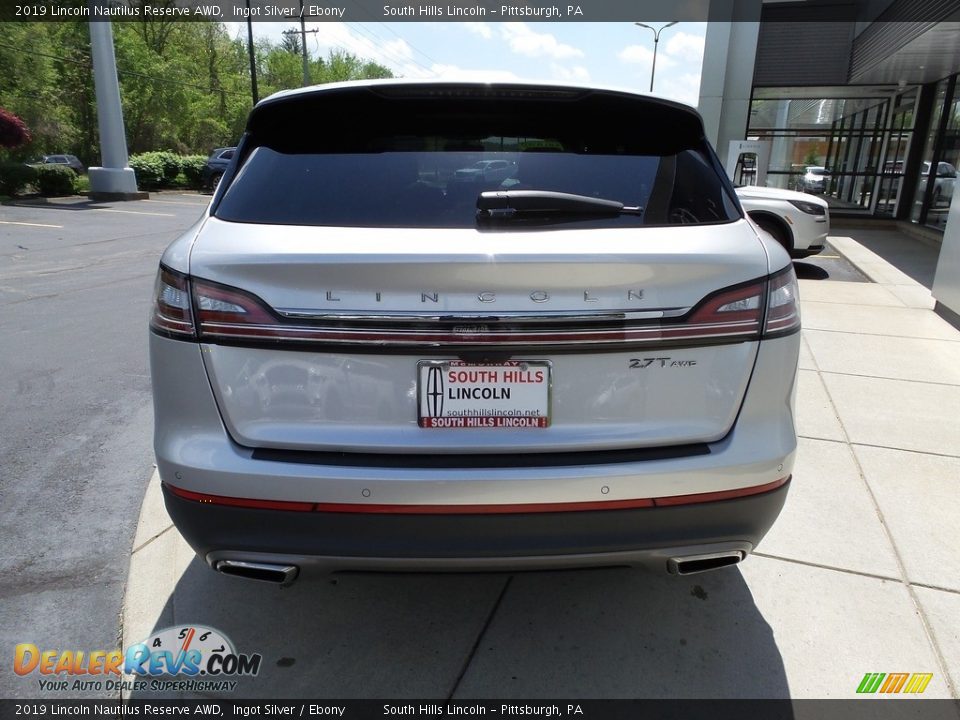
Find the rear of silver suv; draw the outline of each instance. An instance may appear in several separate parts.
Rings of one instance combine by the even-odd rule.
[[[155,447],[168,510],[179,530],[204,560],[221,572],[286,583],[307,570],[475,570],[646,564],[682,574],[736,563],[754,548],[780,512],[788,487],[796,444],[793,409],[800,326],[796,281],[786,252],[759,237],[743,214],[692,108],[652,97],[588,88],[390,81],[342,84],[278,94],[258,104],[206,217],[165,251],[158,276],[150,338],[156,421]],[[509,177],[460,172],[486,160],[510,168]]]

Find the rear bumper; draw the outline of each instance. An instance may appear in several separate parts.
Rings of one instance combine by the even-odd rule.
[[[339,463],[329,459],[270,456],[235,444],[225,430],[205,374],[198,345],[152,336],[151,362],[155,391],[155,451],[162,482],[196,494],[311,505],[308,512],[243,508],[198,502],[166,494],[169,512],[179,530],[204,560],[212,565],[222,559],[295,565],[302,570],[481,570],[647,564],[663,566],[670,557],[736,550],[750,553],[778,515],[787,489],[734,499],[686,505],[597,510],[518,512],[434,514],[323,511],[316,504],[403,506],[410,505],[502,505],[631,502],[638,498],[671,498],[760,487],[791,475],[797,443],[793,412],[799,333],[761,342],[749,388],[734,426],[724,438],[693,454],[655,453],[650,456],[587,458],[557,452],[558,462],[443,466],[418,465],[415,456],[392,458],[405,462],[355,463],[348,452]]]
[[[621,565],[645,565],[666,571],[670,558],[730,550],[748,553],[757,545],[779,514],[788,492],[789,482],[772,491],[740,498],[680,506],[598,511],[457,515],[380,514],[328,512],[300,512],[220,506],[181,498],[164,485],[165,504],[175,524],[200,557],[213,567],[222,559],[295,565],[302,573],[353,570],[391,571],[512,570]]]

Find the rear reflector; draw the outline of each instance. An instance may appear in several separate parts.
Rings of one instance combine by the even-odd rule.
[[[289,501],[278,501],[240,498],[199,493],[194,492],[166,484],[167,490],[180,497],[204,504],[210,504],[257,509],[281,510],[303,512],[311,512],[314,508],[316,503]]]
[[[165,483],[166,490],[179,497],[201,503],[246,508],[307,512],[420,515],[445,514],[503,514],[599,511],[677,506],[721,501],[760,494],[774,490],[784,485],[790,480],[789,476],[767,484],[724,491],[657,498],[649,498],[587,502],[511,504],[453,505],[425,505],[342,503],[319,503],[247,499],[192,492]]]

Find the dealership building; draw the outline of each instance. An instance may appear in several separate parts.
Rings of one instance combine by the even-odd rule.
[[[941,244],[933,293],[945,315],[960,313],[960,202],[952,202],[960,158],[960,0],[862,0],[858,2],[831,0],[782,1],[734,0],[720,8],[713,2],[707,31],[699,104],[710,137],[724,160],[737,141],[751,140],[764,149],[758,156],[768,186],[799,190],[808,168],[825,168],[829,175],[824,193],[833,215],[896,220],[908,234],[924,236]],[[737,164],[736,171],[753,170],[750,162]]]

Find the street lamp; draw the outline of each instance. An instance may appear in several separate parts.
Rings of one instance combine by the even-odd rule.
[[[654,45],[653,60],[651,72],[650,88],[650,92],[652,92],[654,88],[654,78],[656,63],[657,49],[660,33],[665,29],[678,23],[680,21],[673,21],[664,25],[658,29],[640,22],[635,22],[635,25],[649,29],[654,32]]]

